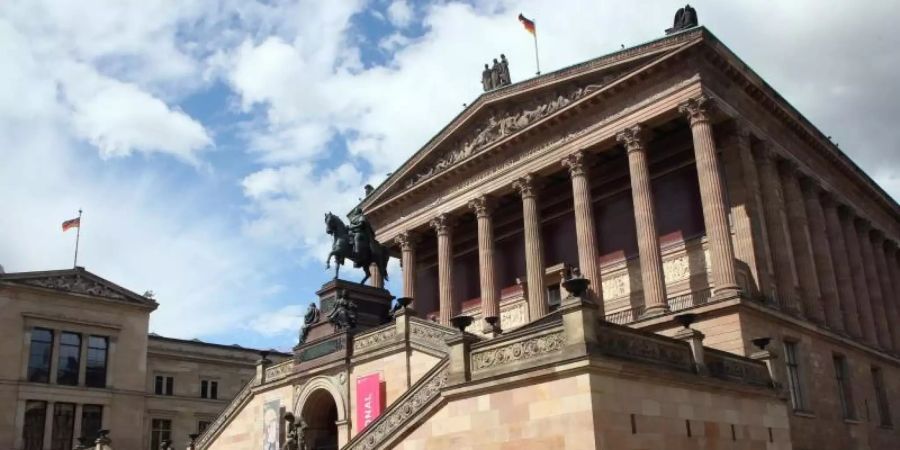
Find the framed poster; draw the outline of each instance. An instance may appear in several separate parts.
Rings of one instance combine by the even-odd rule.
[[[280,450],[280,437],[281,413],[281,404],[280,400],[273,400],[263,404],[263,450]]]
[[[364,429],[376,419],[382,412],[384,408],[384,398],[380,373],[375,373],[357,378],[356,395],[356,422],[358,425],[358,432]]]

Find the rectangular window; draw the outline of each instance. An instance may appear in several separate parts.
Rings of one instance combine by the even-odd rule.
[[[64,385],[78,385],[81,347],[81,337],[79,334],[70,332],[62,332],[60,335],[57,376],[57,383]]]
[[[80,436],[86,438],[89,442],[93,442],[97,439],[99,430],[102,428],[102,423],[103,405],[92,405],[86,404],[82,406],[82,416]]]
[[[42,450],[45,431],[46,411],[47,403],[43,401],[33,401],[29,400],[26,404],[23,431],[24,450]]]
[[[806,410],[805,398],[801,383],[799,366],[797,356],[797,342],[784,341],[784,344],[786,369],[787,373],[787,381],[793,407],[795,411],[802,411]]]
[[[838,388],[838,392],[844,418],[849,419],[856,419],[855,409],[853,404],[853,400],[849,378],[849,374],[845,356],[834,355],[833,359],[836,381]]]
[[[884,385],[883,374],[880,368],[876,367],[872,367],[871,370],[876,397],[877,404],[880,418],[880,424],[885,427],[892,427],[892,421],[888,397]]]
[[[28,369],[28,380],[34,382],[48,383],[49,379],[53,341],[53,331],[48,329],[38,328],[34,328],[31,332],[31,338]]]
[[[217,399],[217,381],[201,380],[201,398],[208,399]]]
[[[155,378],[155,394],[162,395],[173,396],[173,387],[174,381],[173,377],[169,376],[159,376],[158,374]]]
[[[151,424],[151,444],[150,449],[153,450],[159,449],[162,441],[171,439],[171,421],[167,419],[152,419]]]
[[[86,368],[86,377],[85,384],[89,387],[97,387],[101,388],[106,387],[107,364],[108,352],[108,338],[103,336],[89,336],[88,341]]]
[[[51,443],[51,450],[71,450],[73,447],[74,421],[75,417],[75,404],[69,403],[55,403],[54,406],[52,430]]]
[[[199,421],[198,424],[198,434],[202,434],[209,426],[211,422],[207,421]]]

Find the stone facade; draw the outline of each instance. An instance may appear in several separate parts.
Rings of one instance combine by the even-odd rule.
[[[7,363],[0,365],[0,447],[17,450],[25,448],[24,428],[31,419],[26,413],[30,406],[42,406],[46,412],[43,434],[28,439],[44,440],[36,447],[48,450],[62,445],[66,450],[74,447],[89,419],[88,411],[99,410],[99,426],[110,431],[117,448],[150,449],[152,419],[167,420],[171,438],[180,445],[188,441],[188,434],[197,433],[202,421],[210,424],[245,383],[255,377],[258,351],[234,346],[222,346],[195,341],[166,338],[148,333],[149,315],[158,305],[152,298],[140,296],[80,268],[70,270],[0,274],[0,329],[6,330],[0,346],[0,355]],[[89,374],[88,360],[96,358],[97,351],[90,348],[99,342],[105,342],[106,372],[97,378]],[[29,369],[33,354],[49,356],[44,378]],[[37,332],[52,332],[52,339],[44,354],[31,339]],[[75,359],[65,359],[62,337],[65,332],[66,339],[78,339]],[[169,396],[164,386],[161,394],[156,393],[156,376],[171,378],[173,390]],[[53,442],[54,427],[71,430],[67,444]],[[57,408],[72,415],[65,427],[54,412]],[[212,397],[212,381],[216,383],[215,398],[202,398],[203,380],[207,389],[205,397]],[[60,362],[77,362],[68,373]],[[284,359],[276,353],[273,358]]]

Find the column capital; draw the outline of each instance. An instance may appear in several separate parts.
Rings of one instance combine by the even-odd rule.
[[[402,251],[406,251],[413,250],[418,242],[420,241],[420,236],[416,231],[404,231],[399,234],[394,238],[394,242],[399,245]]]
[[[690,121],[691,125],[702,122],[708,122],[713,112],[715,105],[715,101],[711,98],[702,94],[698,96],[690,99],[680,104],[678,108],[679,112],[687,116]]]
[[[847,219],[851,220],[855,219],[855,213],[852,207],[849,206],[840,202],[835,198],[834,200],[839,216],[843,219]]]
[[[623,130],[616,135],[616,140],[620,143],[624,145],[628,153],[635,151],[643,150],[645,147],[647,139],[647,132],[645,126],[642,124],[636,124]]]
[[[802,193],[808,198],[813,198],[821,193],[821,189],[816,182],[816,180],[804,173],[798,174],[798,179]]]
[[[878,246],[882,245],[887,239],[885,235],[882,231],[878,229],[873,227],[871,230],[871,235],[870,237],[874,245]]]
[[[493,197],[486,195],[482,195],[468,201],[468,207],[473,210],[478,218],[490,217],[496,206],[496,202]]]
[[[455,217],[452,216],[446,213],[442,213],[432,219],[429,223],[432,228],[434,228],[438,235],[449,235],[452,229],[456,222]]]
[[[865,233],[869,232],[872,228],[872,224],[868,219],[861,217],[856,217],[854,223],[855,225],[861,233]]]
[[[532,198],[536,197],[538,192],[542,186],[542,182],[538,177],[530,173],[513,181],[513,186],[520,194],[524,198]]]
[[[772,147],[771,143],[767,141],[759,140],[750,148],[755,158],[761,163],[768,164],[774,164],[777,160],[778,156]]]
[[[799,176],[803,173],[800,170],[799,164],[795,161],[791,159],[785,158],[777,158],[776,160],[779,168],[783,173],[787,175]]]
[[[569,170],[570,176],[574,177],[579,176],[585,176],[590,162],[590,156],[585,150],[579,150],[564,157],[561,161],[562,166]]]

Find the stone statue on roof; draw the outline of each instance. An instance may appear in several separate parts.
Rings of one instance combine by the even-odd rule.
[[[487,64],[485,64],[484,69],[482,73],[482,82],[484,92],[491,90],[493,87],[491,80],[491,70]]]
[[[672,28],[666,29],[666,34],[671,34],[683,30],[698,26],[698,17],[694,8],[687,4],[686,6],[678,10],[675,15]]]

